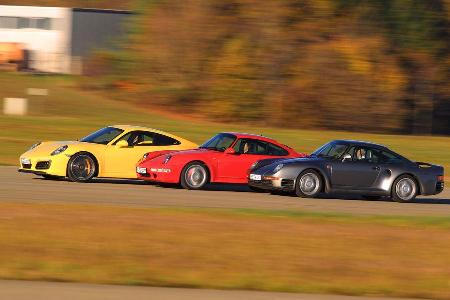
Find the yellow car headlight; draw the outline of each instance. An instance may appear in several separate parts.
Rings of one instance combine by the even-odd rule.
[[[63,145],[65,146],[61,146],[59,147],[50,154],[53,156],[59,154],[65,151],[68,147],[67,145]]]

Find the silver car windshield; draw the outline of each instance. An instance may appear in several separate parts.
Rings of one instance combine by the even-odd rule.
[[[318,149],[311,154],[311,156],[318,157],[323,157],[335,159],[339,158],[344,154],[348,147],[349,146],[345,144],[333,143],[328,143]]]

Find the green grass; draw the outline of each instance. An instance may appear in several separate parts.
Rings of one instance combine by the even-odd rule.
[[[437,217],[384,217],[299,213],[284,211],[209,209],[139,208],[90,205],[68,205],[2,202],[0,206],[0,278],[9,279],[66,281],[116,284],[229,289],[247,289],[273,291],[409,297],[440,299],[450,299],[450,245],[449,218]]]
[[[68,140],[79,139],[94,130],[107,125],[120,124],[143,125],[164,130],[187,138],[195,142],[200,143],[219,131],[237,131],[261,134],[274,138],[302,152],[310,152],[329,140],[336,139],[354,139],[371,141],[383,144],[413,160],[429,162],[443,165],[446,169],[450,168],[450,137],[371,134],[347,131],[301,130],[261,127],[243,124],[228,124],[208,122],[191,118],[175,117],[153,111],[151,107],[136,107],[120,101],[111,100],[97,93],[78,89],[72,77],[60,76],[37,76],[2,72],[0,76],[0,98],[9,97],[27,97],[24,90],[30,87],[49,88],[49,96],[45,97],[34,96],[30,97],[30,114],[24,117],[0,116],[0,164],[12,165],[17,163],[18,156],[32,144],[41,140]]]

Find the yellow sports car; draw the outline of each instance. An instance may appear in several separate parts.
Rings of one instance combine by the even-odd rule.
[[[72,181],[86,182],[94,177],[137,178],[136,171],[136,163],[145,155],[150,152],[172,150],[181,150],[197,148],[196,144],[180,137],[161,131],[149,128],[125,125],[118,125],[103,128],[83,138],[79,141],[41,142],[35,144],[26,152],[20,156],[20,165],[19,172],[33,173],[48,178],[67,177]]]

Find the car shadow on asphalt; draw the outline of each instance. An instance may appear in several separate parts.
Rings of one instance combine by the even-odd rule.
[[[364,198],[363,196],[355,194],[324,194],[317,198],[320,199],[328,199],[351,200],[355,200],[367,202],[375,202],[373,201],[382,202],[394,202],[388,197],[376,197]],[[422,204],[433,204],[450,205],[450,199],[446,198],[425,198],[428,196],[418,196],[416,199],[407,203]],[[294,193],[289,195],[293,197],[297,197]]]
[[[105,178],[95,178],[87,182],[82,184],[103,183],[113,184],[136,185],[150,185],[159,187],[163,188],[182,189],[180,185],[176,184],[166,183],[161,183],[148,181],[129,179]],[[207,184],[203,190],[208,191],[219,191],[242,192],[253,192],[247,185],[243,184]],[[50,181],[70,181],[66,178],[50,178],[34,177],[33,180]]]
[[[117,184],[136,185],[154,185],[154,183],[141,180],[125,179],[102,178],[101,178],[95,178],[88,182],[89,183],[102,183]]]
[[[127,179],[101,178],[94,178],[89,183],[105,183],[114,184],[137,185],[150,185],[162,188],[177,189],[182,189],[178,184],[168,184],[151,182],[147,181]],[[317,199],[328,199],[351,200],[355,200],[371,202],[375,201],[392,202],[391,198],[385,197],[377,197],[368,199],[356,194],[323,194]],[[240,192],[257,193],[250,189],[246,184],[208,184],[203,191],[217,191]],[[446,198],[426,198],[426,196],[420,196],[410,203],[421,204],[439,204],[450,205],[450,199]],[[298,197],[293,193],[279,192],[275,191],[271,192],[270,191],[261,193],[276,195],[284,197]],[[40,177],[35,177],[34,180],[53,181],[69,181],[65,178],[57,178],[47,179]]]
[[[426,204],[450,204],[450,199],[440,198],[417,198],[411,203]]]
[[[124,179],[104,178],[95,178],[87,182],[81,184],[85,184],[100,183],[119,184],[140,185],[155,185],[155,183],[143,181],[142,180]],[[70,182],[68,179],[63,177],[59,178],[48,178],[36,177],[32,179],[34,180],[49,181],[63,181]]]
[[[198,191],[219,191],[238,192],[252,192],[252,191],[247,185],[239,184],[207,184],[204,189]],[[183,189],[180,185],[176,184],[160,183],[154,183],[154,185],[162,188]]]
[[[295,193],[282,192],[278,191],[266,192],[255,192],[250,189],[247,185],[241,184],[208,184],[204,190],[209,191],[221,191],[240,192],[244,192],[260,194],[266,194],[277,195],[283,197],[289,196],[301,199],[296,196]],[[328,199],[351,200],[355,200],[369,202],[375,201],[392,202],[392,200],[388,197],[377,197],[368,199],[356,194],[330,194],[328,195],[324,194],[319,197],[319,199]],[[410,203],[423,204],[450,204],[450,199],[442,198],[426,198],[426,196],[420,196]],[[177,188],[182,189],[179,185],[172,184],[162,185],[158,184],[158,186],[169,188]]]
[[[208,184],[205,188],[205,190],[212,191],[224,191],[243,192],[252,192],[252,191],[247,185],[243,184]]]

